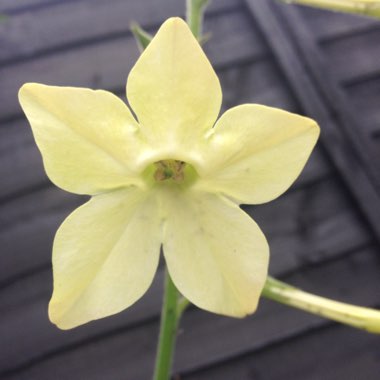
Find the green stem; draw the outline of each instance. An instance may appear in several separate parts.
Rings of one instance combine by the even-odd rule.
[[[170,277],[168,270],[166,268],[165,278],[164,295],[162,311],[161,315],[160,332],[155,367],[154,380],[169,380],[171,369],[178,325],[180,317],[184,309],[183,308],[179,314],[178,302],[179,294],[175,286]]]
[[[324,8],[329,10],[353,13],[364,15],[372,17],[380,18],[380,1],[374,0],[373,1],[369,0],[283,0],[284,2],[304,5],[314,7]]]
[[[209,0],[187,0],[186,5],[187,3],[186,10],[186,20],[188,24],[190,29],[195,37],[199,40],[202,38],[202,28],[204,12]]]
[[[132,22],[130,26],[130,29],[135,38],[135,40],[137,44],[140,51],[141,52],[143,52],[147,46],[148,46],[152,39],[152,35],[147,32],[139,26],[136,22]]]
[[[373,309],[351,305],[335,301],[308,293],[282,282],[270,277],[268,277],[262,293],[262,296],[273,300],[332,320],[358,328],[366,330],[372,333],[380,333],[380,311]]]

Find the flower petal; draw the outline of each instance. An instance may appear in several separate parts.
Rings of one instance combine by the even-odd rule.
[[[137,156],[141,148],[136,135],[138,126],[127,106],[119,99],[111,93],[99,90],[95,91],[89,89],[51,86],[29,83],[20,88],[19,99],[23,109],[32,127],[37,144],[42,154],[46,171],[51,180],[58,186],[68,191],[83,194],[94,194],[137,182],[135,171],[137,170]]]
[[[127,96],[132,108],[136,114],[142,129],[146,132],[147,138],[160,143],[160,149],[164,143],[169,149],[177,144],[193,144],[201,133],[212,127],[219,113],[222,95],[219,81],[207,58],[185,22],[179,18],[171,18],[164,23],[146,49],[141,55],[128,77],[127,88]]]
[[[206,159],[208,163],[207,172],[201,173],[203,182],[199,183],[209,191],[217,191],[225,194],[241,203],[256,204],[267,202],[274,199],[286,191],[299,175],[308,159],[319,135],[319,127],[312,119],[304,117],[278,109],[260,105],[248,104],[233,108],[224,113],[213,129],[209,141]]]
[[[193,303],[203,309],[220,314],[237,317],[242,317],[255,311],[267,274],[269,250],[266,239],[256,223],[235,204],[228,200],[216,195],[189,191],[185,193],[173,192],[164,204],[168,212],[164,230],[164,253],[170,275],[180,292]]]
[[[72,213],[59,228],[54,242],[53,255],[54,291],[49,307],[49,316],[52,322],[62,329],[69,329],[87,322],[114,314],[130,306],[144,294],[152,282],[158,264],[161,238],[160,220],[154,196],[148,197],[135,187],[104,194],[98,195]]]

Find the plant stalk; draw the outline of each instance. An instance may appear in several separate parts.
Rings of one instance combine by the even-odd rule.
[[[193,34],[199,41],[202,37],[202,29],[204,12],[210,0],[186,0],[186,20],[189,26],[189,27]]]
[[[153,380],[168,380],[170,376],[176,339],[178,323],[184,308],[178,308],[179,293],[171,279],[168,271],[166,268],[164,291],[164,296],[161,317],[159,339]]]
[[[262,296],[273,300],[305,311],[326,318],[357,328],[366,330],[371,333],[380,333],[380,311],[364,307],[356,306],[332,300],[305,292],[301,290],[268,276],[267,280],[262,293]]]
[[[323,8],[334,11],[338,11],[352,13],[378,18],[380,18],[380,1],[376,0],[281,0],[287,3],[291,3],[309,6],[314,7]]]

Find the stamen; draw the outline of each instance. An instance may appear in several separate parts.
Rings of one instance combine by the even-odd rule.
[[[174,160],[161,160],[154,163],[156,167],[156,170],[154,174],[154,179],[159,182],[171,179],[176,182],[183,182],[185,178],[184,174],[185,166],[186,168],[186,163],[182,161]]]

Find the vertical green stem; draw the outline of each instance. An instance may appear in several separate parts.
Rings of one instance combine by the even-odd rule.
[[[155,367],[154,380],[168,380],[169,378],[173,359],[177,330],[179,319],[181,314],[178,309],[178,304],[179,294],[171,278],[167,269],[165,275],[164,298],[161,316],[160,332]]]
[[[190,29],[195,37],[199,40],[202,36],[202,28],[204,12],[209,0],[187,0],[186,15],[186,20],[188,24]]]

